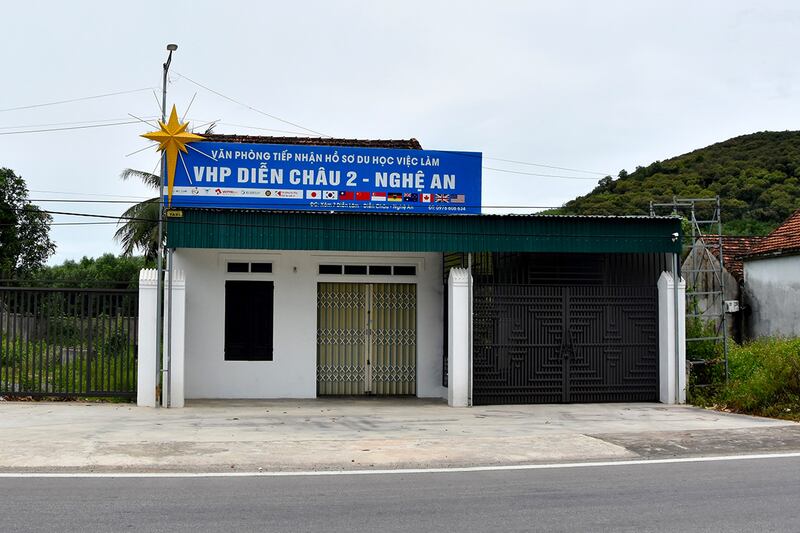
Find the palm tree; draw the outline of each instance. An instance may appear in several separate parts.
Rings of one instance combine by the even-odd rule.
[[[159,247],[158,238],[158,220],[160,204],[158,196],[133,205],[124,212],[119,223],[120,226],[115,233],[115,239],[122,244],[124,256],[132,256],[137,251],[143,254],[148,261],[156,261]],[[138,179],[150,187],[156,190],[160,188],[161,178],[154,174],[129,168],[121,171],[120,178],[125,181],[132,179]]]

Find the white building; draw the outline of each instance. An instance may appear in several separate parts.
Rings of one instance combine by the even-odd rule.
[[[771,336],[794,337],[800,336],[800,210],[798,210],[749,252],[751,253],[744,258],[744,278],[745,296],[749,307],[748,326],[748,336],[753,337]]]
[[[173,251],[173,281],[169,283],[164,330],[171,332],[166,357],[163,401],[176,407],[193,398],[313,398],[325,395],[406,395],[429,398],[448,398],[452,405],[496,403],[630,401],[684,401],[683,288],[674,289],[670,273],[680,252],[680,220],[668,217],[601,217],[332,213],[265,210],[186,208],[169,221],[167,247]],[[155,329],[155,274],[147,270],[141,278],[138,404],[156,405],[158,393],[155,347],[145,341]],[[314,139],[315,143],[355,145],[361,141]],[[274,142],[271,138],[248,138],[248,142]],[[411,141],[383,141],[405,147]]]

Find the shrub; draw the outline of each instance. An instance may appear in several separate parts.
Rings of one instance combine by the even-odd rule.
[[[117,331],[109,334],[108,338],[104,339],[100,347],[103,354],[110,357],[120,357],[126,355],[130,350],[130,340],[125,331]]]
[[[686,354],[687,360],[694,361],[703,360],[712,361],[718,359],[722,354],[722,345],[714,340],[701,340],[687,343]],[[686,320],[686,338],[698,338],[713,337],[717,336],[717,331],[713,321],[704,321],[697,317],[693,317]]]
[[[757,415],[796,419],[800,419],[800,339],[763,338],[740,346],[732,344],[729,350],[729,380],[711,397],[705,399],[727,410]],[[705,403],[699,397],[695,403]]]

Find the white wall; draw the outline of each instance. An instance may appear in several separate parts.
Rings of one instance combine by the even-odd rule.
[[[471,395],[470,384],[470,323],[472,318],[470,314],[471,308],[469,304],[471,275],[468,269],[458,268],[452,268],[449,273],[448,287],[448,404],[452,407],[468,407]]]
[[[137,406],[156,407],[157,399],[157,358],[156,351],[157,281],[157,273],[155,269],[142,269],[139,274],[139,302],[137,331],[139,336],[137,359]]]
[[[184,270],[186,279],[185,398],[312,398],[316,396],[317,318],[317,282],[325,281],[388,283],[413,282],[417,283],[417,396],[422,397],[446,397],[446,390],[442,385],[443,284],[442,279],[442,256],[438,253],[401,254],[396,253],[318,252],[291,252],[248,250],[179,249],[174,253],[175,268]],[[274,361],[225,361],[223,353],[224,331],[224,288],[226,279],[274,280]],[[319,263],[417,265],[417,276],[334,276],[317,274]],[[251,261],[272,262],[273,274],[230,274],[226,272],[227,261]]]
[[[659,338],[659,401],[666,404],[685,403],[686,399],[686,340],[685,329],[686,297],[686,280],[679,280],[677,295],[672,274],[668,272],[663,272],[658,280]]]
[[[751,311],[748,321],[748,333],[750,337],[777,336],[800,337],[800,255],[794,255],[751,260],[744,262],[744,282],[746,298]]]

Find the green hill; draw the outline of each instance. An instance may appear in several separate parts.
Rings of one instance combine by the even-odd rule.
[[[768,233],[800,206],[800,131],[786,131],[782,132],[761,132],[737,137],[663,161],[657,161],[645,167],[639,167],[630,174],[623,170],[617,179],[603,178],[592,192],[568,202],[553,213],[572,214],[649,214],[649,201],[670,202],[673,196],[688,198],[721,197],[724,232],[733,235],[755,235]]]

